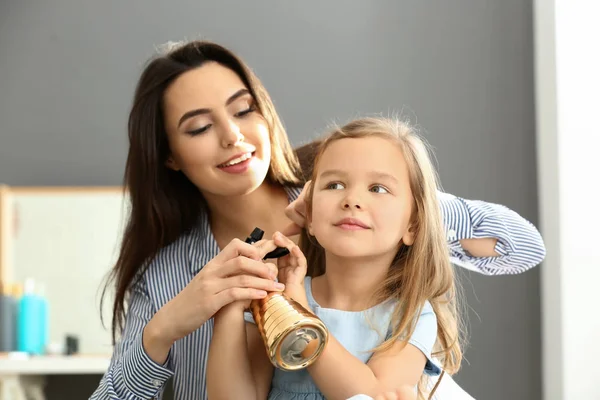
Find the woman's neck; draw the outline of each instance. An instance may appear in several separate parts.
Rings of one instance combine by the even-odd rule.
[[[285,208],[289,203],[287,193],[282,186],[265,183],[250,193],[239,196],[205,196],[210,212],[210,219],[211,229],[221,249],[234,238],[245,239],[255,227],[261,228],[265,233],[264,239],[270,238],[275,231],[282,229],[288,223],[285,214]]]
[[[340,257],[327,253],[326,258],[326,273],[313,279],[312,289],[315,301],[323,307],[349,311],[361,311],[373,306],[373,296],[380,288],[386,277],[393,258],[388,255],[379,257],[349,258]]]

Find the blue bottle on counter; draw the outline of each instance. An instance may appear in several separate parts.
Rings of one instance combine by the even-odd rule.
[[[25,282],[23,295],[19,301],[18,320],[17,327],[18,337],[17,350],[23,352],[35,355],[40,355],[44,354],[47,341],[48,331],[48,306],[45,298],[36,292],[35,284],[33,280],[29,279]]]
[[[0,282],[0,352],[12,352],[17,350],[17,328],[18,306],[18,300],[8,284]]]

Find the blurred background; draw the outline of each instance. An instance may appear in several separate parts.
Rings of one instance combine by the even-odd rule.
[[[535,98],[534,5],[532,0],[374,1],[339,0],[290,2],[272,1],[127,1],[7,1],[0,2],[0,183],[17,186],[121,185],[127,148],[126,123],[134,86],[144,64],[159,45],[172,40],[203,38],[217,41],[236,52],[249,63],[269,91],[295,146],[320,135],[329,123],[367,114],[402,115],[417,123],[435,149],[443,189],[460,197],[504,204],[540,228],[540,210]],[[468,304],[469,342],[463,367],[455,379],[477,399],[542,399],[542,314],[540,273],[544,264],[521,275],[490,277],[458,269]],[[100,375],[51,375],[46,388],[48,399],[88,398],[99,382]]]

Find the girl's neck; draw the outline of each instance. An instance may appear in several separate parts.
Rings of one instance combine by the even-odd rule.
[[[312,290],[316,302],[323,307],[348,311],[361,311],[373,306],[374,294],[379,290],[387,275],[392,259],[388,255],[377,258],[370,257],[360,258],[348,258],[340,257],[326,253],[326,273],[313,279]]]
[[[288,222],[285,213],[285,207],[290,203],[286,191],[282,186],[265,183],[250,193],[239,196],[205,196],[210,212],[210,219],[211,229],[221,249],[234,238],[245,239],[255,227],[261,228],[265,233],[264,238],[269,239],[276,230],[283,229]]]

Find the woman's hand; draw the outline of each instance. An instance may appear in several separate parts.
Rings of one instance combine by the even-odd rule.
[[[307,208],[305,200],[305,197],[312,181],[307,181],[297,199],[289,204],[285,209],[285,213],[288,218],[294,222],[289,225],[282,231],[283,235],[290,236],[294,236],[300,233],[302,229],[306,223],[306,218]]]
[[[275,249],[275,242],[263,240],[252,245],[235,238],[195,276],[181,292],[159,310],[145,328],[143,337],[144,347],[152,359],[158,362],[165,359],[172,344],[200,327],[218,311],[223,307],[236,301],[245,302],[265,297],[268,291],[281,291],[284,286],[274,281],[278,273],[276,265],[262,262],[264,255]]]

